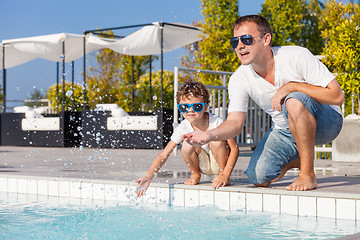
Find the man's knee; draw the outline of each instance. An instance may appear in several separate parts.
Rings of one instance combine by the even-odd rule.
[[[257,185],[258,184],[262,184],[267,183],[276,178],[276,177],[281,174],[274,173],[273,168],[275,167],[268,165],[271,163],[263,162],[259,161],[255,166],[249,166],[246,170],[245,172],[248,177],[249,181],[253,184]],[[279,171],[274,171],[277,172]]]
[[[296,120],[298,116],[299,116],[304,113],[307,113],[311,118],[311,114],[315,120],[317,113],[321,107],[321,104],[306,94],[301,92],[291,92],[285,99],[285,110],[284,110],[286,118],[291,119],[289,118]]]
[[[294,118],[296,119],[303,111],[307,111],[307,110],[303,104],[303,103],[298,100],[299,99],[294,98],[288,98],[285,104],[286,108],[286,110],[288,118]]]

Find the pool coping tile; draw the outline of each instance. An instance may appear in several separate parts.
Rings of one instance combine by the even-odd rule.
[[[254,211],[269,212],[283,214],[289,214],[299,216],[322,217],[334,219],[346,219],[360,221],[360,194],[349,194],[318,192],[311,191],[305,192],[295,192],[272,188],[255,188],[238,186],[234,186],[213,190],[210,184],[206,184],[191,186],[180,184],[175,184],[153,183],[141,198],[136,198],[137,186],[134,182],[110,180],[63,178],[40,177],[17,175],[0,175],[0,191],[15,194],[19,193],[36,194],[38,199],[48,199],[52,197],[63,197],[77,199],[76,201],[108,201],[142,203],[154,203],[158,205],[170,205],[184,207],[195,207],[207,205],[212,205],[224,210],[237,211]]]

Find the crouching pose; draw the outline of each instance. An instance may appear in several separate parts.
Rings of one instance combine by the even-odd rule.
[[[267,113],[271,116],[274,124],[257,146],[252,156],[248,167],[245,172],[251,182],[256,186],[266,187],[271,183],[280,179],[290,168],[300,168],[299,177],[285,189],[292,191],[305,191],[317,188],[317,181],[314,169],[314,146],[329,143],[334,140],[341,130],[343,119],[339,106],[344,102],[344,96],[340,87],[333,74],[316,58],[307,49],[296,46],[271,47],[272,32],[269,24],[266,19],[258,15],[249,15],[238,18],[234,25],[234,36],[229,40],[242,64],[230,78],[228,89],[230,102],[226,121],[217,128],[209,131],[197,131],[183,136],[188,143],[197,146],[214,140],[217,141],[234,137],[242,131],[248,108],[249,96]]]

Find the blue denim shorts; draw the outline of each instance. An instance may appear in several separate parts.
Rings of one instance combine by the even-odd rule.
[[[252,184],[259,184],[266,183],[279,177],[284,166],[293,161],[299,158],[299,155],[296,143],[289,129],[277,129],[271,128],[265,135],[256,148],[253,153],[248,167],[245,172]],[[315,144],[320,145],[329,143],[333,141],[339,133],[342,127],[343,119],[342,115],[328,105],[319,103],[312,98],[305,94],[300,92],[293,92],[286,97],[285,101],[290,98],[294,98],[299,100],[315,118],[317,123]],[[287,118],[287,111],[284,103],[283,108]]]

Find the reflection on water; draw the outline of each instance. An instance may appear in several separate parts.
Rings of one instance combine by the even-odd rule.
[[[213,206],[206,206],[191,208],[150,204],[142,203],[140,199],[133,203],[85,200],[78,200],[67,198],[39,198],[35,195],[11,194],[0,193],[0,239],[52,239],[56,240],[71,239],[243,239],[283,239],[333,239],[360,231],[355,222],[350,220],[337,220],[322,218],[293,216],[284,214],[281,215],[254,211],[225,211]]]

